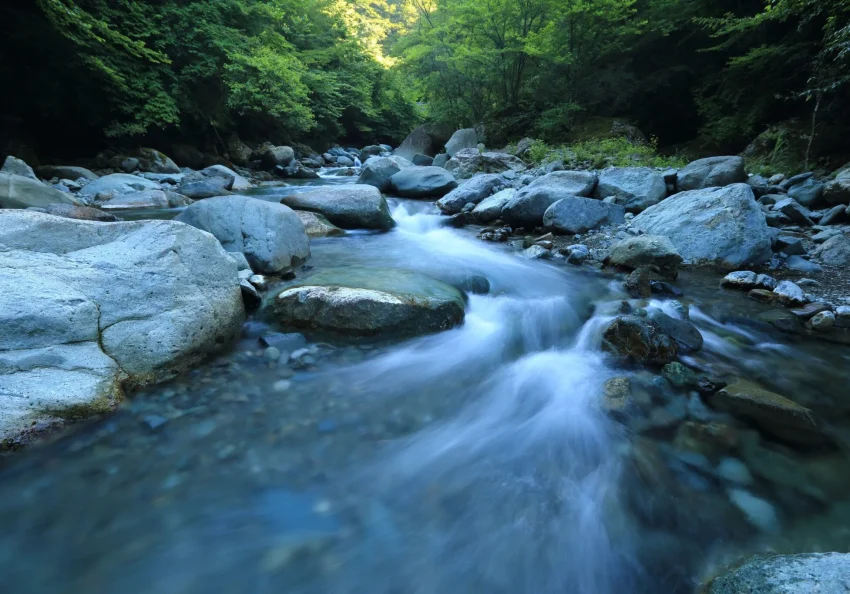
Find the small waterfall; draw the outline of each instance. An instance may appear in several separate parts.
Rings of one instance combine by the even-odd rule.
[[[356,168],[360,168],[362,167],[362,163],[360,159],[358,157],[354,157],[354,165]]]

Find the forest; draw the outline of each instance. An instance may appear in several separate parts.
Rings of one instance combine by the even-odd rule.
[[[0,28],[0,68],[9,91],[0,96],[0,140],[7,151],[29,146],[38,155],[75,157],[107,147],[183,142],[222,154],[232,134],[249,141],[304,143],[320,150],[336,142],[397,144],[421,121],[434,121],[457,127],[484,126],[488,145],[502,146],[528,136],[556,144],[578,140],[618,118],[633,124],[668,153],[740,152],[759,136],[762,156],[842,160],[841,141],[847,133],[850,68],[850,2],[839,0],[165,0],[38,0],[7,7]]]

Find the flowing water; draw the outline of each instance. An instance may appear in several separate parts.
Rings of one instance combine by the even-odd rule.
[[[4,592],[75,593],[444,593],[627,593],[691,592],[707,570],[743,551],[766,547],[847,548],[850,538],[839,526],[848,518],[850,469],[842,452],[801,456],[740,427],[742,453],[698,453],[676,446],[676,426],[685,419],[731,423],[646,370],[619,368],[600,351],[600,333],[625,299],[613,277],[579,268],[521,259],[504,246],[482,243],[469,231],[443,228],[432,203],[390,200],[397,228],[386,234],[350,232],[347,237],[312,241],[313,268],[355,266],[412,268],[455,284],[476,275],[488,278],[490,294],[469,296],[465,324],[453,330],[402,342],[314,339],[308,355],[288,365],[267,362],[256,338],[271,328],[251,319],[233,350],[174,381],[138,392],[112,417],[72,428],[66,436],[10,456],[0,470],[0,577]],[[705,335],[706,349],[686,361],[716,377],[747,377],[786,394],[826,416],[840,433],[849,411],[846,346],[790,342],[751,321],[759,306],[734,293],[718,293],[715,279],[686,274],[682,281],[691,318]],[[638,406],[625,423],[608,417],[600,406],[604,381],[621,375],[631,376]],[[264,188],[253,194],[273,201],[293,188]],[[677,316],[682,314],[671,302],[654,302]],[[351,178],[328,178],[318,183],[349,183]]]

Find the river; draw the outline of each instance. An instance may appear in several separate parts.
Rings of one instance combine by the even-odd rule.
[[[645,370],[619,368],[599,350],[601,331],[626,298],[613,275],[566,265],[521,259],[506,246],[481,242],[471,230],[443,228],[433,202],[389,200],[397,227],[389,233],[350,232],[344,237],[311,241],[310,272],[331,266],[393,267],[418,270],[452,283],[483,275],[492,287],[488,295],[469,295],[465,324],[453,330],[407,341],[345,341],[313,336],[307,354],[288,366],[267,362],[256,339],[271,327],[252,318],[233,349],[174,381],[139,391],[112,417],[74,426],[65,434],[4,459],[0,470],[0,574],[4,592],[75,593],[324,593],[423,594],[452,592],[625,594],[690,592],[713,568],[748,550],[830,550],[850,546],[848,531],[837,528],[850,517],[850,465],[844,452],[803,455],[766,442],[742,425],[739,449],[718,456],[686,450],[673,438],[682,420],[732,422]],[[842,435],[847,434],[849,348],[810,341],[794,343],[750,321],[760,305],[717,287],[718,277],[689,273],[679,280],[692,318],[705,336],[705,350],[684,360],[716,377],[744,377],[760,382],[823,414]],[[599,406],[605,380],[626,375],[645,397],[632,420],[611,419]],[[264,188],[251,194],[271,201],[297,188]],[[349,183],[353,178],[330,177],[315,183]]]

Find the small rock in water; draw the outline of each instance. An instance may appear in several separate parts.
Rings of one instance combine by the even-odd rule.
[[[260,344],[267,347],[275,347],[282,351],[293,351],[302,348],[306,345],[306,339],[301,333],[279,333],[275,332],[262,335],[259,340]]]
[[[240,289],[245,306],[251,309],[259,307],[262,301],[262,299],[256,288],[251,283],[246,280],[240,280]]]
[[[603,387],[603,400],[602,404],[604,409],[608,414],[617,415],[624,413],[632,402],[631,397],[631,384],[629,378],[624,376],[612,378],[606,381]]]
[[[276,362],[280,359],[281,353],[279,349],[275,347],[268,347],[264,352],[264,357],[266,361],[272,362]]]
[[[165,417],[158,415],[146,415],[143,419],[144,423],[147,425],[149,429],[154,430],[158,429],[168,421]]]
[[[844,305],[836,308],[835,313],[836,317],[835,322],[835,326],[841,328],[850,328],[850,306]]]
[[[651,277],[650,279],[651,272],[648,268],[642,267],[631,272],[624,283],[625,290],[634,298],[648,298],[652,295]]]
[[[773,291],[761,289],[753,289],[748,293],[748,297],[757,301],[764,303],[773,303],[778,300],[778,297]]]
[[[539,245],[533,245],[522,252],[522,256],[528,259],[549,259],[551,256],[551,252],[545,248]]]
[[[336,422],[331,419],[326,419],[319,422],[317,426],[317,430],[321,433],[332,433],[336,431],[338,427]]]
[[[721,460],[717,467],[717,473],[720,478],[728,482],[740,485],[751,485],[754,481],[752,475],[746,465],[741,461],[736,458],[727,457]]]
[[[267,277],[263,275],[258,275],[254,274],[249,277],[248,280],[250,283],[260,291],[264,291],[268,290],[269,284]]]
[[[757,497],[747,491],[740,489],[733,489],[729,491],[730,501],[743,512],[749,522],[764,532],[772,534],[778,533],[780,529],[780,524],[778,516],[774,506],[765,500]]]
[[[699,379],[696,373],[678,362],[666,364],[662,369],[661,375],[670,382],[674,386],[678,388],[695,387],[698,385]]]
[[[812,317],[809,323],[814,330],[825,332],[831,330],[835,324],[836,318],[835,314],[830,311],[825,311],[820,313],[819,313]]]
[[[779,283],[774,292],[781,303],[787,306],[795,306],[802,305],[806,302],[804,293],[801,288],[794,283],[786,280]]]
[[[587,246],[582,244],[576,244],[568,247],[564,250],[567,257],[567,261],[571,264],[578,265],[582,264],[589,256],[589,250]]]
[[[277,381],[273,384],[273,388],[275,392],[285,392],[289,390],[291,386],[291,382],[285,379]]]

